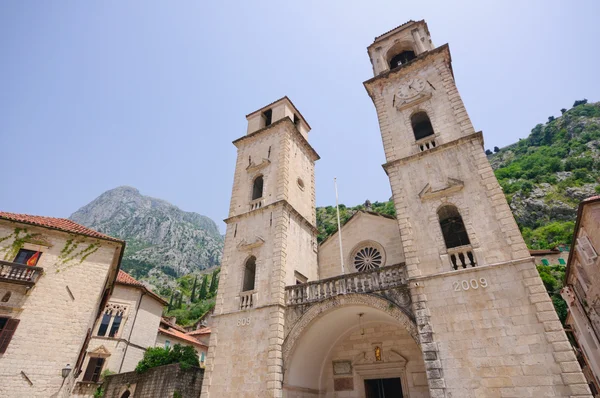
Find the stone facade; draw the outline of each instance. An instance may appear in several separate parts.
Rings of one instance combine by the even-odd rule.
[[[131,393],[126,397],[133,398],[157,398],[174,397],[178,396],[182,398],[197,398],[200,394],[204,372],[201,368],[193,368],[186,370],[182,370],[178,364],[172,364],[150,369],[142,374],[131,372],[108,376],[104,388],[104,398],[122,398],[126,392]]]
[[[0,255],[6,262],[0,263],[0,296],[9,298],[0,302],[0,316],[18,320],[18,325],[4,353],[0,354],[0,396],[25,397],[67,397],[78,373],[77,363],[89,329],[93,328],[103,297],[108,294],[114,282],[124,242],[102,238],[61,230],[62,226],[74,227],[65,220],[29,216],[30,223],[9,221],[4,215],[0,219]],[[19,248],[42,253],[36,266],[41,268],[39,279],[33,284],[23,284],[11,274],[16,253]],[[74,369],[64,381],[61,375],[61,371],[68,364]],[[42,223],[51,224],[43,228]]]
[[[368,391],[379,391],[406,397],[456,398],[485,397],[591,397],[588,386],[484,152],[482,132],[475,132],[455,85],[448,44],[434,48],[425,21],[409,22],[376,38],[368,50],[375,76],[364,83],[377,111],[386,158],[383,167],[390,180],[397,216],[395,220],[360,212],[342,229],[344,269],[340,266],[338,236],[331,237],[320,247],[317,260],[314,242],[314,152],[307,142],[306,123],[286,97],[249,115],[248,136],[235,141],[238,153],[214,325],[209,348],[206,383],[201,397],[361,397]],[[264,179],[264,195],[256,200],[252,197],[259,173]],[[250,274],[255,282],[248,291],[245,280]],[[303,182],[292,181],[298,174]]]

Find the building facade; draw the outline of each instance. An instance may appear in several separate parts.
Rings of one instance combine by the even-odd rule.
[[[93,396],[94,392],[102,382],[103,374],[123,373],[133,371],[143,356],[146,349],[155,346],[163,309],[167,302],[147,288],[141,283],[123,271],[119,270],[114,288],[92,330],[91,337],[82,362],[82,371],[77,378],[73,392],[73,396]]]
[[[384,169],[389,178],[397,215],[395,220],[362,212],[346,224],[341,259],[337,239],[330,238],[318,249],[316,243],[314,186],[314,163],[319,157],[307,141],[309,126],[287,96],[249,115],[247,135],[235,141],[238,151],[221,274],[202,397],[364,397],[397,396],[416,398],[523,397],[591,397],[588,385],[483,150],[483,134],[474,130],[455,84],[448,45],[434,47],[425,21],[410,21],[376,38],[367,49],[375,77],[363,83],[377,111],[386,159]]]
[[[568,315],[565,323],[568,331],[576,348],[577,356],[594,396],[598,396],[600,388],[600,276],[598,272],[600,245],[600,196],[596,196],[587,199],[580,203],[576,223],[571,252],[568,260],[565,279],[567,285],[562,289],[561,294],[568,306]]]
[[[0,212],[0,330],[0,396],[23,397],[68,397],[76,378],[81,374],[84,355],[95,320],[102,309],[114,283],[125,243],[79,225],[69,220]]]

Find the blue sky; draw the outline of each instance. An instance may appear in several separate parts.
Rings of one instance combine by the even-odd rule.
[[[426,19],[435,45],[450,44],[457,85],[476,129],[483,131],[487,147],[504,146],[526,136],[533,127],[579,99],[600,100],[600,23],[600,1],[397,1],[211,1],[103,1],[0,1],[0,145],[3,150],[0,210],[64,218],[108,189],[123,185],[135,186],[144,194],[167,200],[184,209],[207,215],[219,223],[227,216],[236,150],[230,142],[246,133],[245,115],[287,94],[311,125],[310,142],[321,156],[316,168],[317,205],[335,204],[333,178],[337,175],[341,202],[351,205],[390,198],[391,194],[387,178],[381,167],[384,157],[375,110],[361,82],[373,76],[366,49],[376,36],[408,20]]]

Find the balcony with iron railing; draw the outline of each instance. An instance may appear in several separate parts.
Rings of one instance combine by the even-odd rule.
[[[320,280],[285,287],[286,295],[286,304],[290,306],[296,305],[309,304],[325,300],[332,297],[340,295],[357,293],[362,294],[373,293],[406,286],[406,280],[405,263],[373,269],[372,270],[347,274]]]
[[[0,282],[5,282],[24,285],[33,286],[38,280],[43,273],[43,268],[4,261],[0,261]]]

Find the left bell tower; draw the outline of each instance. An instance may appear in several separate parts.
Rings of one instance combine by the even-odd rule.
[[[243,397],[281,397],[283,374],[281,348],[284,336],[285,286],[318,279],[314,165],[319,156],[307,141],[310,127],[289,98],[284,97],[246,116],[248,123],[247,134],[233,142],[237,149],[237,158],[227,226],[220,279],[202,394],[202,398]]]

